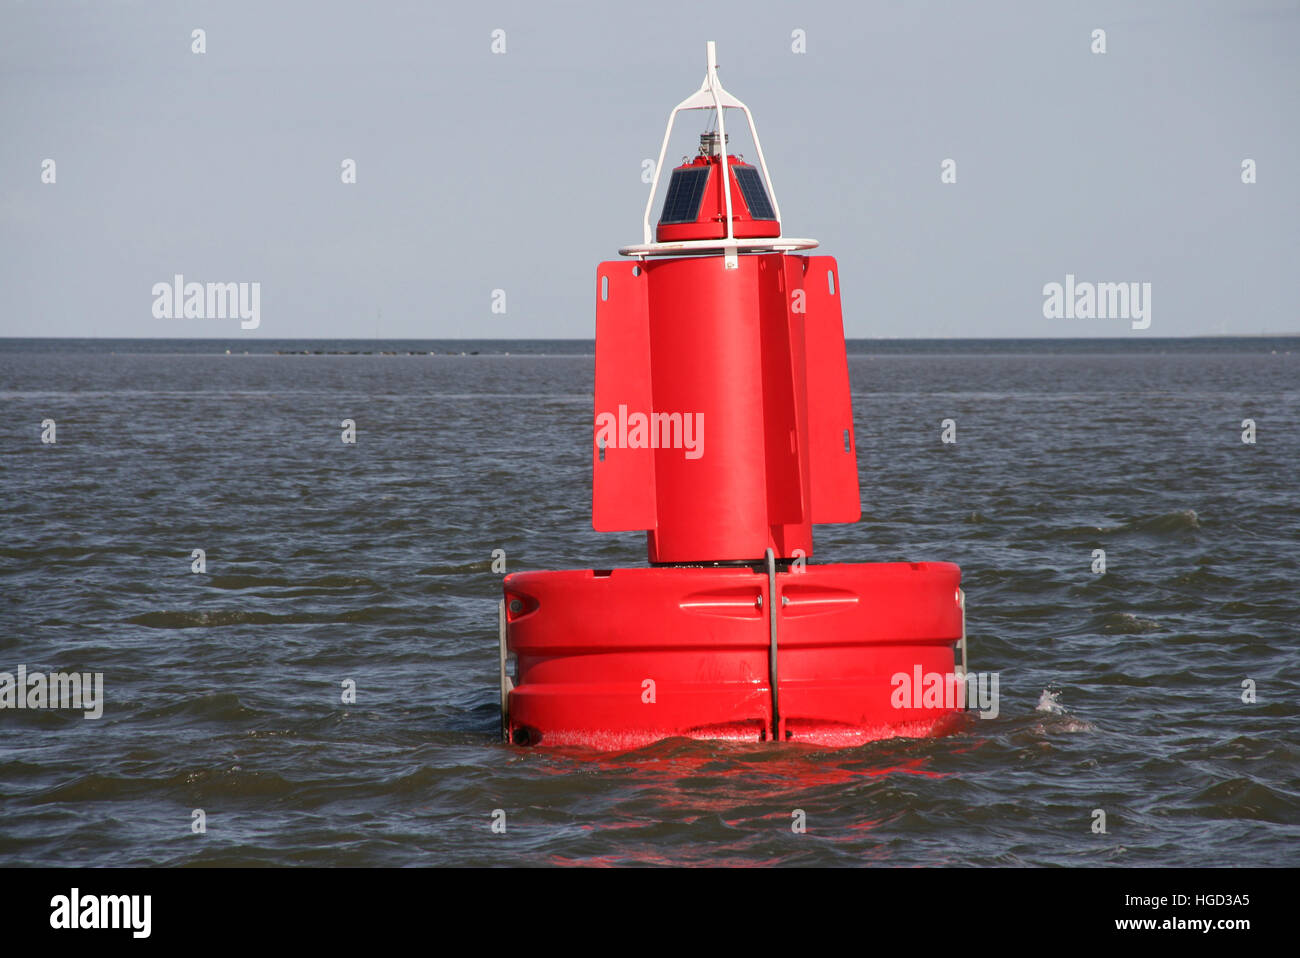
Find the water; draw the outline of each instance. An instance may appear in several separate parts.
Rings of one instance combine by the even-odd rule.
[[[816,561],[952,560],[964,568],[973,669],[1000,673],[1000,714],[940,740],[884,742],[846,751],[670,741],[619,755],[531,750],[498,744],[494,549],[505,549],[510,569],[643,565],[643,537],[590,530],[590,342],[329,343],[0,340],[0,670],[103,672],[106,704],[98,721],[65,711],[0,710],[0,865],[311,864],[354,865],[613,863],[1295,865],[1300,819],[1297,659],[1300,561],[1300,339],[1118,341],[852,343],[850,358],[864,507],[860,524],[818,528]],[[939,442],[942,419],[957,421],[957,443]],[[40,443],[43,419],[57,421],[57,444]],[[1241,442],[1242,419],[1257,421],[1258,443]],[[191,573],[192,549],[206,550],[207,574]],[[339,441],[345,418],[356,420],[356,446]],[[1092,574],[1093,549],[1106,550],[1106,575]],[[493,810],[505,810],[506,834],[492,833]],[[1244,679],[1256,683],[1258,702],[1242,703]],[[341,703],[344,681],[356,682],[356,704]],[[207,834],[192,833],[194,810],[204,810]],[[806,814],[807,833],[791,831],[795,809]],[[1106,812],[1106,833],[1093,833],[1094,809]]]

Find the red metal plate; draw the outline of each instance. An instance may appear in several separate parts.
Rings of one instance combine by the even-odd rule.
[[[856,447],[841,306],[838,270],[835,258],[827,256],[807,257],[803,280],[807,309],[805,321],[809,422],[808,432],[811,463],[811,510],[813,523],[851,523],[860,520],[861,506]]]
[[[603,415],[611,417],[617,430],[620,410],[649,411],[652,407],[650,350],[648,320],[647,275],[644,269],[631,261],[602,262],[597,269],[596,340],[593,445],[593,527],[599,531],[652,530],[656,524],[654,450],[647,448],[627,448],[625,444],[607,443],[602,455],[599,441]]]

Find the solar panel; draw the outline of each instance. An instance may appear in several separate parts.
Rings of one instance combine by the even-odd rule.
[[[776,218],[757,169],[750,166],[733,165],[733,169],[752,218],[756,220],[772,220]]]
[[[673,171],[660,220],[660,224],[692,223],[696,221],[699,208],[711,168],[704,166],[693,166],[686,168],[680,168]]]

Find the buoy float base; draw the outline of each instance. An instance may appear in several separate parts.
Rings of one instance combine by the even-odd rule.
[[[507,681],[505,733],[514,744],[626,749],[673,737],[750,742],[780,741],[846,748],[885,738],[937,736],[960,726],[964,702],[953,698],[956,649],[964,634],[959,568],[952,563],[889,563],[782,566],[771,589],[768,569],[760,561],[752,566],[694,567],[526,572],[505,577],[503,642],[518,664],[515,678]],[[772,695],[772,626],[776,626],[776,696]]]

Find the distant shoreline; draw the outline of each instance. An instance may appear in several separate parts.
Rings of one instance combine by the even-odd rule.
[[[114,341],[137,342],[235,342],[243,343],[314,342],[402,343],[411,342],[446,343],[456,342],[497,343],[525,342],[530,343],[547,342],[570,343],[594,342],[594,338],[542,337],[519,339],[499,337],[483,337],[474,339],[389,337],[237,337],[233,339],[218,337],[109,337],[49,336],[37,337],[0,335],[0,341]],[[1141,336],[1033,337],[846,337],[846,342],[1070,342],[1085,341],[1108,342],[1183,341],[1253,339],[1300,339],[1300,332],[1284,333],[1255,333],[1178,336],[1145,335]]]
[[[497,356],[594,356],[594,339],[303,339],[230,338],[226,339],[111,337],[0,337],[0,354],[59,354],[82,353],[114,355],[346,356],[398,357]],[[1255,334],[1230,336],[1170,337],[1003,338],[852,338],[845,341],[850,357],[882,355],[984,355],[1001,354],[1054,355],[1066,354],[1153,355],[1165,353],[1204,354],[1300,354],[1300,334],[1282,335]]]

